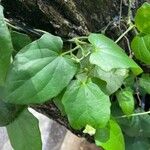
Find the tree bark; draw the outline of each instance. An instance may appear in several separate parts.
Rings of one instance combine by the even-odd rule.
[[[113,22],[113,26],[115,26],[115,23],[119,22],[120,12],[120,5],[122,9],[122,15],[127,17],[128,11],[128,1],[126,0],[68,0],[2,0],[2,4],[4,7],[6,17],[13,20],[13,22],[24,27],[28,26],[28,27],[41,29],[49,32],[53,34],[58,35],[64,38],[70,38],[76,36],[80,36],[89,34],[89,32],[99,32],[102,28],[107,26],[111,22]],[[92,138],[87,136],[82,133],[82,131],[78,131],[74,130],[70,127],[66,117],[62,117],[59,111],[53,102],[49,102],[42,105],[33,106],[36,110],[44,114],[53,119],[67,128],[77,135],[84,136],[89,140],[92,141]],[[133,14],[138,7],[145,1],[143,0],[134,0],[132,7]],[[112,33],[112,28],[110,28],[110,37]]]
[[[108,0],[12,0],[14,1],[8,0],[2,0],[2,4],[4,5],[5,11],[7,18],[11,18],[16,21],[20,23],[23,23],[34,28],[37,28],[42,29],[65,38],[72,37],[79,35],[85,35],[89,33],[90,32],[96,32],[100,31],[102,27],[106,26],[109,22],[113,20],[117,21],[119,19],[120,7],[121,0],[112,0],[114,1]],[[128,4],[127,0],[122,0],[123,15],[127,15],[128,8]],[[134,9],[138,7],[145,0],[137,0],[133,3],[132,8]]]

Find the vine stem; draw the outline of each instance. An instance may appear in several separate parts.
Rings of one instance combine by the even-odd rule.
[[[34,29],[35,31],[40,32],[44,34],[47,34],[49,32],[39,29]]]
[[[130,26],[129,27],[117,40],[116,39],[115,43],[118,43],[127,33],[135,27],[135,25],[132,25]]]
[[[17,30],[20,30],[21,28],[15,26],[10,23],[8,19],[4,18],[5,23],[10,27]]]
[[[131,10],[132,0],[129,0],[128,15],[128,19],[127,24],[130,24],[128,25],[132,24],[131,18],[132,12]]]
[[[82,36],[78,37],[75,37],[71,39],[67,40],[70,42],[75,42],[77,38],[77,40],[84,40],[88,39],[88,36]],[[81,42],[82,41],[80,41],[80,42]]]
[[[78,44],[75,48],[71,49],[70,50],[63,53],[61,54],[64,55],[71,53],[80,48],[80,46]]]
[[[125,115],[117,117],[115,118],[125,118],[130,117],[143,115],[150,114],[150,111],[146,111],[148,112],[137,113],[129,115]]]
[[[79,60],[80,61],[87,57],[90,53],[89,51],[87,54],[82,56]]]
[[[23,28],[12,24],[7,18],[4,18],[4,20],[7,26],[13,29],[20,31],[25,31]],[[26,29],[29,31],[32,33],[33,33],[39,36],[39,35],[44,34],[49,32],[43,30],[37,29]]]

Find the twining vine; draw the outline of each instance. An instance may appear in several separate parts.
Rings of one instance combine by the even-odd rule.
[[[13,30],[18,28],[11,24],[3,15],[3,7],[0,5],[0,126],[6,126],[9,137],[12,145],[15,150],[28,150],[30,149],[41,150],[42,146],[41,137],[38,125],[38,121],[28,110],[29,105],[41,104],[48,101],[53,101],[61,111],[62,115],[66,116],[71,127],[76,130],[80,130],[94,138],[96,144],[106,150],[131,150],[138,149],[147,150],[150,146],[150,132],[149,128],[150,124],[150,111],[145,111],[145,97],[150,94],[150,74],[142,71],[141,63],[149,68],[150,62],[150,3],[144,3],[137,11],[134,22],[129,18],[128,22],[129,27],[115,42],[103,34],[91,33],[87,36],[82,37],[78,37],[68,40],[70,48],[63,47],[63,40],[59,37],[44,31],[43,35],[39,39],[32,41],[28,35]],[[136,35],[131,42],[132,58],[126,54],[124,50],[116,44],[132,29],[136,30]]]

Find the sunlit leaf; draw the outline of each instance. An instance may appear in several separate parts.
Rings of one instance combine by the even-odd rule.
[[[17,54],[11,67],[8,73],[7,79],[6,82],[6,95],[5,100],[8,102],[18,104],[22,104],[41,103],[46,101],[53,97],[57,96],[68,84],[75,74],[77,70],[77,64],[68,56],[62,56],[56,52],[60,51],[54,48],[61,48],[62,46],[60,41],[60,45],[56,45],[58,41],[57,37],[53,39],[54,43],[52,43],[52,47],[51,48],[48,42],[51,40],[51,35],[49,35],[49,40],[47,34],[42,36],[39,40],[32,43],[24,48]]]
[[[78,81],[74,81],[68,88],[65,93],[62,100],[70,123],[72,127],[76,129],[80,129],[86,126],[87,124],[95,128],[96,127],[104,127],[107,123],[109,121],[110,115],[110,104],[109,97],[104,94],[99,88],[97,85],[91,82],[83,83]]]
[[[140,31],[144,33],[148,33],[149,35],[150,31],[150,3],[146,2],[137,10],[137,12],[135,18],[135,23],[137,27],[139,30]]]
[[[144,36],[140,35],[136,36],[133,40],[131,44],[132,49],[136,57],[136,58],[140,60],[146,64],[150,65],[150,36],[149,34],[147,35],[142,35]]]
[[[124,114],[129,115],[133,113],[134,111],[134,101],[133,92],[130,88],[126,88],[122,90],[117,93],[117,98],[119,105],[121,108]]]
[[[106,150],[125,150],[125,146],[124,139],[121,129],[117,123],[116,121],[112,120],[111,121],[110,119],[109,124],[107,127],[99,129],[97,129],[95,137],[96,146],[97,145],[105,149]]]
[[[91,63],[96,65],[100,67],[101,69],[105,71],[109,71],[113,69],[131,69],[136,76],[142,72],[142,69],[130,58],[125,54],[121,48],[110,39],[105,36],[101,34],[97,34],[91,33],[93,34],[90,34],[88,39],[93,46],[93,51],[90,57],[90,61]]]

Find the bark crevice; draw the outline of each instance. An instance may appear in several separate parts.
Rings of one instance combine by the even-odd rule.
[[[65,38],[72,37],[79,35],[85,35],[89,33],[90,32],[96,32],[106,25],[115,18],[119,17],[120,4],[120,0],[113,0],[113,2],[110,0],[54,0],[53,1],[49,0],[12,0],[14,1],[6,0],[2,0],[2,4],[4,5],[6,17],[8,18],[12,18],[13,20],[17,20],[26,24],[34,28],[37,28],[42,29]],[[135,7],[135,8],[144,0],[139,0],[134,3]],[[123,8],[125,13],[127,12],[127,7],[124,2],[123,4]]]

